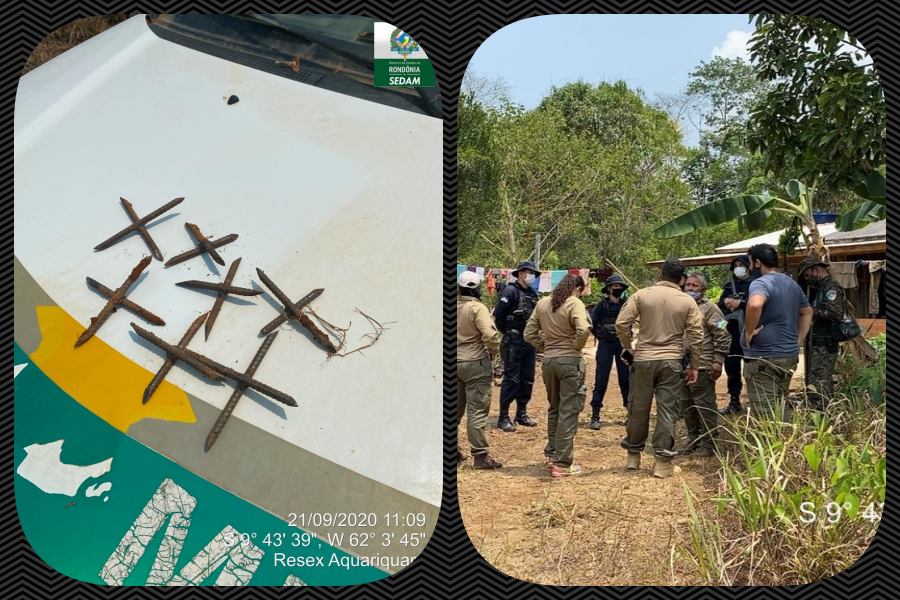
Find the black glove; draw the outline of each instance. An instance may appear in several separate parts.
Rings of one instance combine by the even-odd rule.
[[[629,350],[622,350],[621,358],[626,365],[631,366],[634,361],[634,357],[633,353]]]

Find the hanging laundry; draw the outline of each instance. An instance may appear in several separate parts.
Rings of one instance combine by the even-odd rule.
[[[870,270],[871,282],[869,304],[869,309],[870,313],[877,315],[882,313],[879,298],[879,290],[882,278],[886,273],[886,261],[869,261],[869,272]]]
[[[578,269],[570,269],[569,268],[568,273],[575,276],[579,276],[580,274],[580,270]]]
[[[568,271],[556,270],[550,272],[550,284],[551,290],[556,288],[562,280],[568,274]]]
[[[856,262],[832,262],[830,265],[830,270],[834,279],[846,289],[853,289],[859,286],[856,271]]]
[[[483,279],[485,274],[485,269],[482,267],[476,267],[475,270],[476,274]]]
[[[467,269],[470,272],[476,272],[477,268],[476,266],[468,266]]]
[[[589,278],[590,269],[580,269],[579,274],[585,282],[585,288],[583,294],[584,296],[590,295],[591,291],[590,276]]]
[[[457,267],[457,278],[464,272],[466,272],[467,268],[465,265],[462,265],[458,264]]]
[[[537,291],[541,293],[548,293],[552,292],[553,287],[551,281],[551,271],[544,271],[539,279],[539,286]]]

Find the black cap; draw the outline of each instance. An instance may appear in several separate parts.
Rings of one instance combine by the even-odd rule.
[[[818,257],[814,255],[812,255],[805,258],[799,263],[798,270],[798,275],[802,275],[804,271],[815,266],[822,266],[827,269],[829,265]]]
[[[618,274],[613,274],[605,280],[601,291],[605,293],[607,289],[611,286],[611,284],[617,283],[623,285],[625,290],[631,286]]]
[[[744,254],[744,255],[737,256],[733,258],[730,264],[730,268],[733,269],[735,268],[735,262],[742,262],[745,266],[750,267],[750,259],[748,255]]]
[[[532,262],[520,262],[517,268],[510,273],[514,277],[518,277],[519,271],[525,269],[531,270],[540,276],[541,272]]]

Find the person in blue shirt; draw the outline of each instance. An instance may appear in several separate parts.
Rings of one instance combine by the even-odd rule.
[[[536,349],[522,338],[525,327],[538,301],[538,295],[531,285],[541,273],[532,262],[521,262],[511,274],[517,280],[505,287],[493,314],[496,327],[501,333],[501,357],[503,361],[504,371],[500,394],[500,409],[497,427],[503,431],[512,432],[516,430],[516,424],[532,427],[538,423],[527,415],[527,407],[532,395],[536,366]],[[509,411],[514,400],[517,404],[515,423],[509,418]]]
[[[808,333],[813,319],[813,311],[805,294],[796,281],[778,270],[778,252],[770,244],[760,244],[750,248],[748,252],[754,271],[759,274],[750,285],[744,332],[742,342],[745,360],[744,373],[752,413],[759,418],[775,418],[788,420],[791,410],[787,399],[791,381],[799,363],[800,346]]]

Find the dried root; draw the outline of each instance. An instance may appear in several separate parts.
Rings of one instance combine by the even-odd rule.
[[[336,348],[336,352],[328,353],[329,360],[333,357],[345,357],[356,352],[360,352],[373,346],[387,329],[385,326],[395,322],[388,322],[384,325],[355,307],[356,312],[365,317],[374,330],[372,333],[367,333],[360,337],[360,341],[368,339],[368,343],[352,350],[346,350],[346,344],[349,330],[352,325],[352,320],[347,328],[343,328],[335,326],[319,316],[310,306],[306,309],[323,325],[329,329],[331,334],[340,341]]]

